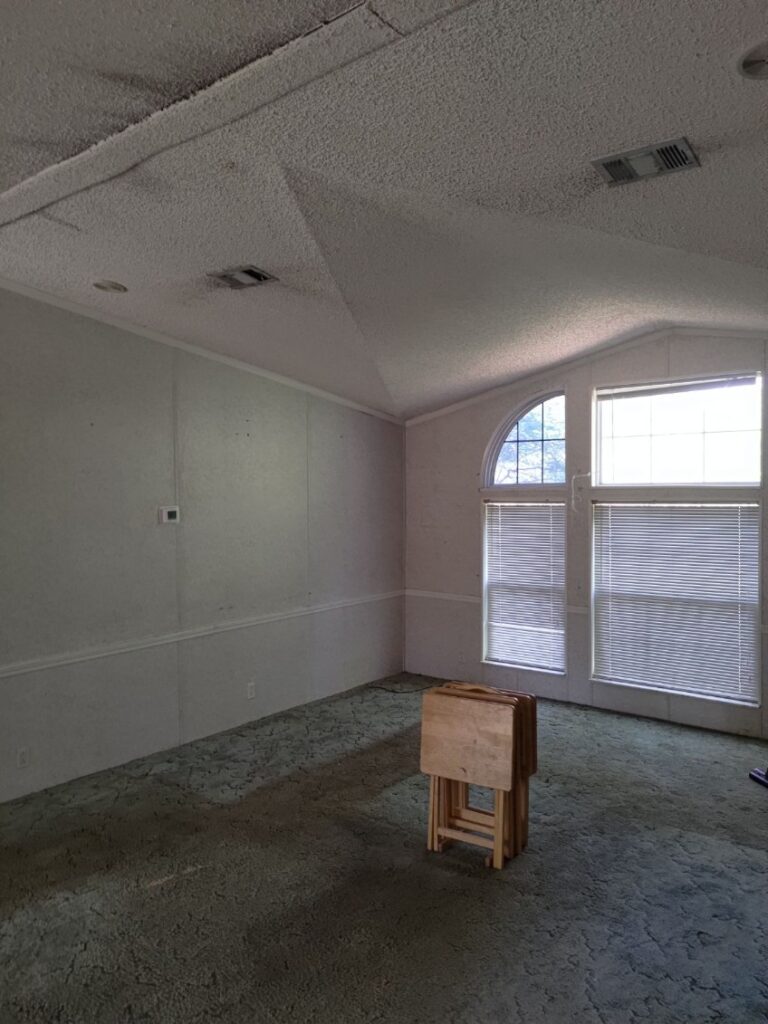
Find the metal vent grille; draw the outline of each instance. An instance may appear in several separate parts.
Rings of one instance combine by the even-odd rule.
[[[624,184],[644,178],[657,176],[700,166],[698,159],[685,137],[631,151],[613,155],[593,161],[593,165],[609,185]]]
[[[211,273],[209,276],[230,288],[237,289],[246,288],[277,280],[274,276],[252,265],[247,265],[228,269],[223,271]]]
[[[690,152],[675,143],[659,146],[656,151],[660,159],[668,171],[669,170],[681,169],[691,165],[692,161]]]
[[[604,161],[603,168],[613,182],[617,183],[634,180],[634,175],[630,167],[623,161],[618,159]]]

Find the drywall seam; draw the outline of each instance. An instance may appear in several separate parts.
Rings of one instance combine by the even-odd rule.
[[[305,485],[305,557],[304,561],[305,571],[305,590],[307,594],[307,600],[311,602],[313,595],[312,588],[312,565],[311,528],[312,512],[311,508],[312,482],[311,476],[312,462],[312,453],[311,448],[312,438],[310,421],[311,417],[310,401],[305,400],[304,404],[305,420],[305,437],[304,441],[306,454]]]
[[[401,526],[401,586],[405,587],[408,576],[407,566],[408,550],[408,524],[407,520],[408,498],[407,488],[408,484],[407,463],[407,432],[402,429],[401,436]],[[404,605],[400,625],[400,635],[401,669],[405,671],[407,639],[407,622]],[[408,593],[404,588],[404,594]]]
[[[250,628],[263,624],[319,614],[341,609],[380,602],[403,597],[405,591],[400,590],[384,593],[258,616],[245,619],[195,628],[162,635],[73,652],[22,661],[0,667],[0,679],[18,676],[78,663],[116,656],[142,650]]]
[[[132,323],[8,279],[0,276],[0,289],[25,296],[41,303],[73,313],[140,337],[187,352],[196,356],[241,370],[288,387],[400,426],[404,426],[404,421],[393,415],[321,389],[261,368],[233,357],[227,356]]]
[[[525,384],[555,373],[593,362],[609,352],[622,351],[662,338],[679,337],[720,338],[727,340],[768,340],[768,334],[765,330],[728,329],[679,324],[669,324],[650,328],[639,333],[633,333],[631,337],[610,340],[589,352],[570,359],[562,360],[517,377],[507,383],[435,410],[404,420],[406,428],[448,415],[479,403],[499,397]]]
[[[172,432],[171,436],[174,504],[179,505],[182,492],[180,472],[179,445],[179,427],[178,400],[179,356],[177,351],[173,351],[171,355],[172,363],[171,386],[171,400]],[[181,535],[178,529],[174,529],[174,552],[173,565],[176,623],[177,631],[181,631],[182,623],[181,613],[182,605],[181,566],[182,549]],[[184,730],[184,707],[181,670],[180,648],[176,644],[174,661],[175,675],[177,715],[177,737],[179,745],[183,742]]]
[[[407,33],[399,29],[391,22],[384,17],[377,11],[372,3],[368,3],[367,7],[371,14],[372,14],[387,28],[393,31],[402,38],[406,37]]]

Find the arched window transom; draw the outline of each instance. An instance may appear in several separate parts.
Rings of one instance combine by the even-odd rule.
[[[561,394],[547,399],[534,406],[515,422],[501,445],[495,465],[493,483],[497,485],[540,484],[561,484],[565,482],[565,397]]]

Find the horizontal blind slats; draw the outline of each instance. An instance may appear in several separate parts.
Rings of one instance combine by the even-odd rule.
[[[486,658],[490,661],[520,666],[561,671],[565,668],[565,505],[561,503],[486,503],[485,509],[486,578],[485,597]]]
[[[758,658],[759,630],[759,507],[753,504],[727,505],[598,504],[594,504],[594,569],[593,592],[594,672],[597,678],[754,703],[759,697]]]

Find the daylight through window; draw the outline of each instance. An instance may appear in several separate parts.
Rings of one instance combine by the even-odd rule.
[[[651,484],[754,484],[760,482],[761,377],[753,374],[690,383],[604,390],[597,393],[597,483],[606,485]]]
[[[672,384],[605,390],[597,392],[597,485],[593,490],[593,585],[592,602],[593,674],[598,679],[747,703],[759,701],[759,485],[761,478],[761,376],[754,374]],[[716,487],[730,487],[729,503],[718,503]],[[610,488],[610,500],[602,500],[602,487]]]
[[[561,393],[531,406],[507,431],[493,466],[493,483],[509,500],[487,501],[485,508],[485,547],[484,606],[485,659],[489,662],[561,672],[565,669],[565,569],[566,501],[553,499],[565,491],[565,397]],[[534,485],[556,487],[558,491],[544,496]]]
[[[514,424],[503,442],[495,466],[494,485],[538,484],[559,484],[565,482],[565,399],[563,395],[558,395],[536,405]]]

